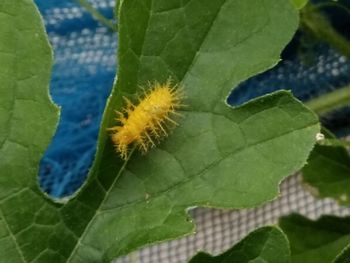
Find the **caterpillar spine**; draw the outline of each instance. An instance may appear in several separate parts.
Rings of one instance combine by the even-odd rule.
[[[136,145],[144,154],[152,147],[156,145],[155,140],[160,141],[161,137],[168,136],[166,123],[170,123],[174,125],[178,125],[175,120],[172,119],[172,115],[181,115],[176,111],[185,105],[180,103],[184,99],[183,89],[176,85],[172,85],[171,80],[169,80],[163,84],[156,82],[153,83],[148,90],[144,92],[142,96],[138,98],[138,104],[134,105],[128,98],[123,98],[126,102],[126,108],[124,109],[124,113],[116,111],[117,117],[116,119],[119,123],[119,125],[109,128],[111,132],[111,138],[117,151],[120,155],[122,159],[126,160],[129,156],[130,149],[131,145]]]

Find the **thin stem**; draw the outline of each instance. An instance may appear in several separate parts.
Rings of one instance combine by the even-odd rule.
[[[325,95],[319,97],[309,101],[305,104],[314,111],[319,114],[322,114],[344,106],[350,105],[350,85],[349,85],[334,91]]]
[[[310,3],[304,7],[301,11],[301,27],[307,31],[311,32],[314,36],[323,41],[329,44],[335,48],[340,52],[346,56],[350,57],[350,41],[345,37],[336,31],[329,21],[319,10],[315,5]]]
[[[345,140],[341,139],[326,139],[319,141],[318,144],[324,146],[338,146],[348,148],[350,147],[350,141]]]
[[[108,19],[103,15],[96,9],[86,0],[74,0],[77,2],[84,8],[97,20],[104,25],[110,28],[111,30],[116,31],[117,31],[117,25],[113,23],[110,19]]]

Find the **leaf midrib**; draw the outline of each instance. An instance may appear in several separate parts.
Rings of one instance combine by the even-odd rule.
[[[334,164],[335,166],[340,167],[350,172],[350,167],[347,165],[343,163],[338,162],[338,161],[333,159],[327,155],[321,154],[320,153],[320,157]],[[348,178],[346,179],[350,179],[350,177]]]
[[[91,219],[85,228],[81,235],[77,240],[76,244],[73,249],[70,255],[67,260],[67,263],[70,262],[70,261],[77,250],[79,244],[81,244],[81,240],[82,240],[90,226],[96,217],[99,213],[101,207],[104,202],[107,198],[110,192],[111,192],[119,178],[122,174],[124,171],[128,161],[125,161],[123,165],[112,183],[110,188],[106,192],[105,196],[96,210],[96,211]]]
[[[22,261],[22,262],[26,263],[28,261],[26,261],[22,251],[20,248],[16,238],[13,234],[10,228],[1,208],[0,206],[0,218],[2,218],[4,222],[4,226],[5,225],[10,237],[12,239],[16,249]]]

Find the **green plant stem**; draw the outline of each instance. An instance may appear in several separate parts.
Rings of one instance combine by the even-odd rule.
[[[117,31],[117,25],[112,22],[112,21],[108,19],[104,16],[96,9],[86,0],[74,0],[77,2],[84,8],[97,20],[104,25],[110,28],[111,30],[116,31]]]
[[[342,139],[326,139],[319,141],[318,144],[324,146],[339,146],[349,148],[350,146],[350,141],[349,141]]]
[[[337,90],[335,90],[335,91],[314,99],[307,102],[306,103],[307,106],[318,114],[322,114],[347,105],[350,105],[350,85],[349,85]]]
[[[313,4],[309,3],[301,10],[300,14],[301,28],[312,33],[314,36],[322,41],[326,42],[332,46],[344,55],[350,58],[350,41],[345,37],[336,31],[329,21],[320,11],[318,6]]]

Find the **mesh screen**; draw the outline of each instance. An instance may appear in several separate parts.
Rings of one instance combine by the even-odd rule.
[[[317,200],[302,188],[299,175],[289,177],[280,186],[281,193],[279,198],[258,208],[233,211],[226,211],[217,209],[197,208],[189,213],[194,217],[197,227],[196,234],[176,240],[145,248],[130,255],[116,260],[115,263],[128,263],[135,262],[150,263],[159,262],[176,263],[185,262],[200,250],[209,252],[214,254],[218,254],[229,248],[244,237],[250,232],[259,227],[277,223],[279,217],[293,212],[297,212],[310,218],[315,219],[321,215],[326,214],[332,214],[341,216],[350,215],[350,208],[339,207],[333,200]]]
[[[117,45],[117,35],[101,25],[73,1],[51,0],[35,0],[44,18],[49,37],[55,52],[55,58],[51,86],[51,93],[55,102],[62,107],[61,118],[57,132],[40,165],[40,183],[43,190],[55,197],[62,197],[74,193],[81,185],[85,179],[94,156],[99,124],[106,100],[110,92],[116,71],[115,52]],[[315,200],[307,193],[303,191],[298,181],[298,177],[294,176],[282,183],[282,195],[279,199],[260,208],[236,211],[227,211],[197,208],[191,212],[198,226],[196,235],[150,247],[134,253],[135,262],[183,262],[200,249],[216,253],[230,246],[257,226],[275,223],[278,217],[294,210],[315,218],[320,214],[328,213],[344,215],[349,213],[348,209],[342,209],[329,200]],[[303,100],[319,96],[348,84],[350,80],[350,60],[325,45],[314,45],[306,52],[307,58],[299,55],[299,42],[297,37],[283,54],[284,60],[275,68],[243,83],[231,94],[228,100],[232,105],[237,105],[254,97],[282,88],[292,90],[296,96]],[[349,131],[350,109],[346,108],[322,117],[326,124],[334,130],[344,134]],[[114,0],[93,0],[92,4],[107,17],[111,18],[113,13]],[[120,259],[121,262],[130,262],[130,257]]]

